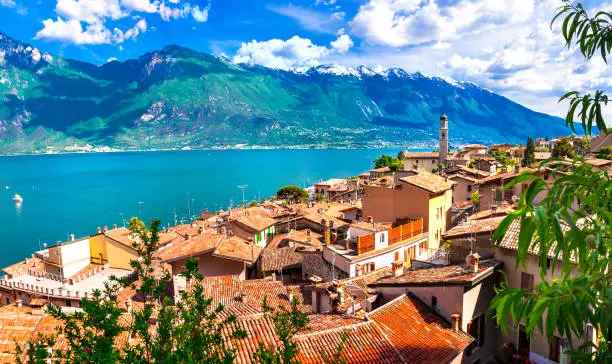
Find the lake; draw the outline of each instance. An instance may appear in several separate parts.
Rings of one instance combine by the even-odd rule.
[[[278,188],[288,184],[295,184],[306,187],[321,179],[354,176],[371,168],[373,159],[383,153],[395,156],[399,150],[350,149],[346,150],[237,150],[104,153],[0,157],[0,246],[2,250],[0,257],[0,268],[23,259],[46,244],[51,245],[68,240],[71,233],[77,237],[93,234],[98,226],[122,225],[131,217],[140,215],[143,220],[160,218],[164,226],[185,220],[205,209],[216,211],[221,208],[226,209],[232,203],[234,207],[242,202],[242,190],[237,186],[246,185],[244,196],[246,202],[274,195]],[[14,194],[19,194],[25,199],[19,207],[11,200]]]

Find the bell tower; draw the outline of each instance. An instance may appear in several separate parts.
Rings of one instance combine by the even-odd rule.
[[[439,164],[446,165],[446,160],[448,156],[448,118],[444,112],[440,117],[439,140]]]

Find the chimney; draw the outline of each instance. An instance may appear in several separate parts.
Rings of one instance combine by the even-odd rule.
[[[70,234],[70,241],[73,242],[74,242],[75,238],[74,234]]]
[[[102,231],[101,227],[97,227],[96,230],[99,235]]]
[[[106,233],[108,230],[108,226],[104,226],[103,231]]]
[[[184,234],[184,238],[185,240],[189,240],[189,234],[185,233],[187,234]]]
[[[192,228],[196,227],[196,223],[195,222],[191,222],[190,225]]]
[[[404,263],[402,260],[398,260],[394,262],[393,261],[392,267],[393,273],[395,277],[401,276],[403,274],[404,268]]]
[[[325,219],[321,219],[321,224],[323,227],[324,229],[327,225],[327,223]]]
[[[198,232],[200,234],[202,234],[204,232],[204,228],[203,227],[199,227]]]
[[[451,315],[452,321],[452,327],[454,331],[459,331],[459,324],[461,316],[460,314],[455,313]]]
[[[373,218],[372,216],[368,216],[367,218],[367,222],[369,223],[373,223]]]
[[[113,224],[113,229],[117,229],[117,224]]]

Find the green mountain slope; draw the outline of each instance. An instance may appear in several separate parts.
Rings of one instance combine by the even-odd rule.
[[[49,146],[61,151],[66,145],[106,145],[117,148],[200,148],[237,146],[287,146],[378,147],[386,145],[422,147],[435,145],[437,136],[438,116],[444,111],[450,118],[450,138],[453,145],[471,142],[524,141],[527,136],[563,134],[565,129],[560,119],[535,112],[471,83],[456,83],[393,69],[377,73],[363,66],[355,69],[341,66],[321,66],[302,72],[290,72],[257,66],[237,65],[225,59],[172,45],[127,62],[111,62],[101,66],[53,57],[0,33],[0,145],[0,153],[43,151]]]

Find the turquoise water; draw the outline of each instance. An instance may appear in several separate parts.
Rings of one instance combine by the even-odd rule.
[[[0,268],[27,257],[45,243],[49,245],[68,240],[70,233],[78,237],[95,233],[97,226],[119,224],[140,213],[142,219],[160,218],[164,225],[185,219],[203,209],[216,210],[228,207],[231,199],[234,206],[242,202],[242,192],[237,186],[246,184],[245,197],[247,201],[273,195],[278,188],[287,184],[307,186],[320,179],[356,175],[371,168],[373,159],[383,153],[395,156],[399,150],[248,150],[148,152],[52,155],[0,157]],[[20,194],[25,200],[20,207],[12,201],[13,194]]]

